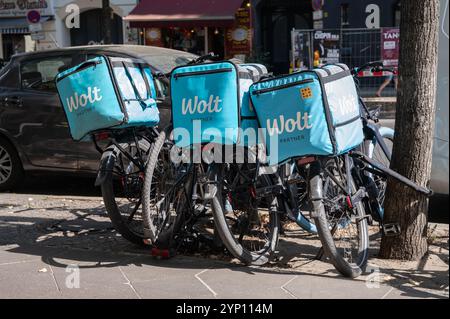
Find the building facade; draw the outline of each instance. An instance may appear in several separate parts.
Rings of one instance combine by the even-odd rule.
[[[0,58],[6,60],[15,53],[69,46],[96,44],[102,43],[102,0],[0,0]],[[136,6],[138,0],[111,0],[110,4],[113,11],[113,22],[112,39],[113,43],[137,43],[138,37],[135,30],[130,29],[129,24],[122,19]],[[31,26],[26,15],[31,11],[38,11],[41,17],[39,22]]]
[[[398,26],[400,21],[400,0],[335,0],[331,1],[319,0],[253,0],[254,51],[268,54],[269,63],[279,72],[287,72],[290,66],[291,34],[291,29],[314,30],[331,29],[335,30],[346,29],[367,29],[393,27]]]

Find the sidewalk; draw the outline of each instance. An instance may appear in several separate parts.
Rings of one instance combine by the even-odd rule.
[[[149,251],[130,245],[113,231],[104,210],[101,198],[33,195],[0,194],[0,298],[240,298],[280,298],[284,299],[315,298],[448,298],[448,225],[437,225],[432,235],[433,243],[428,257],[420,263],[383,261],[371,257],[370,264],[375,273],[353,280],[344,279],[327,263],[313,259],[319,247],[318,239],[295,229],[289,230],[280,243],[280,255],[284,258],[264,268],[244,267],[235,262],[222,261],[219,256],[179,256],[170,260],[158,260],[151,257]],[[376,249],[378,238],[373,235],[373,243]],[[377,254],[374,248],[371,255]]]

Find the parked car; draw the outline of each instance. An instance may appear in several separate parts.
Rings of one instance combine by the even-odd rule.
[[[11,60],[0,72],[0,190],[6,190],[18,185],[23,178],[23,173],[31,171],[64,172],[71,172],[93,174],[98,168],[100,155],[90,142],[74,142],[71,138],[68,125],[56,89],[55,78],[58,73],[99,55],[104,55],[112,57],[135,58],[143,59],[155,73],[165,74],[170,72],[174,67],[185,64],[196,57],[185,52],[155,47],[114,45],[110,46],[92,46],[67,48],[15,55]],[[163,128],[170,124],[170,100],[168,96],[169,81],[163,77],[155,77],[161,118],[160,126]]]

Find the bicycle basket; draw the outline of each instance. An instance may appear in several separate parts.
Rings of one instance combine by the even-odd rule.
[[[252,85],[250,91],[252,103],[256,111],[259,122],[262,128],[266,130],[265,140],[270,164],[278,164],[288,159],[310,155],[338,155],[346,152],[360,145],[364,139],[357,89],[348,67],[342,64],[336,64],[313,70],[296,73],[266,80]]]
[[[78,141],[96,131],[107,129],[119,129],[144,126],[151,127],[156,126],[159,122],[159,113],[156,102],[156,92],[151,71],[148,66],[136,60],[121,58],[110,58],[99,56],[57,75],[56,82],[58,91],[68,122],[73,139]]]

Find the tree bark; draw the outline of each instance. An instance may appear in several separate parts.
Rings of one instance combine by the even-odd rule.
[[[103,34],[103,43],[106,44],[111,44],[112,42],[112,14],[113,10],[110,6],[110,1],[108,0],[102,0],[102,6]]]
[[[401,27],[399,74],[399,84],[396,120],[396,135],[393,149],[392,168],[421,186],[428,186],[431,173],[433,138],[434,134],[438,47],[439,0],[408,0],[401,3]],[[383,237],[381,242],[380,257],[389,259],[418,260],[422,258],[428,250],[427,235],[428,211],[428,199],[423,195],[419,194],[396,181],[389,178],[385,206],[385,223],[398,223],[401,229],[400,235],[393,237]]]

